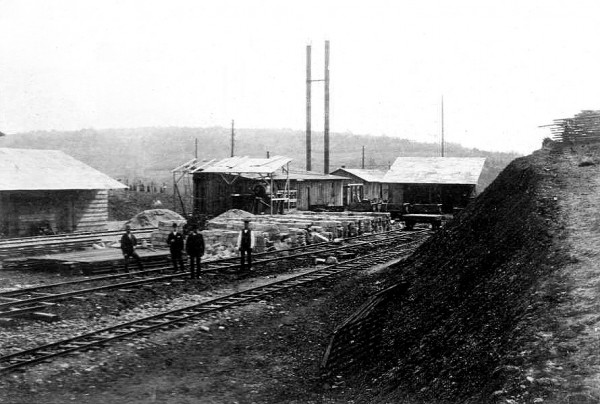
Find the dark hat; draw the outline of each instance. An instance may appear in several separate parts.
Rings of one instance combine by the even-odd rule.
[[[249,218],[245,218],[244,217],[243,222],[249,222],[252,220]]]
[[[131,225],[130,224],[126,224],[125,227],[126,231],[127,230],[131,229]]]
[[[176,222],[173,222],[172,226],[175,227],[177,227],[178,226]]]

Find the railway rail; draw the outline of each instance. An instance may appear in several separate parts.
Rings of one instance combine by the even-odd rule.
[[[129,274],[120,274],[84,279],[20,289],[0,293],[0,317],[16,317],[44,310],[62,300],[88,295],[101,294],[109,290],[119,289],[126,290],[157,282],[168,282],[172,280],[189,276],[187,273],[161,274],[171,267],[164,265],[144,272],[148,275],[158,271],[161,275],[142,278],[128,279],[124,282],[120,281]],[[346,245],[331,246],[331,243],[323,243],[285,250],[256,254],[255,266],[276,262],[338,252],[342,252],[364,246],[381,246],[403,242],[407,243],[423,239],[429,231],[406,232],[399,230],[392,231],[345,239]],[[201,274],[208,274],[234,270],[239,268],[238,258],[230,258],[204,262]],[[117,282],[93,287],[78,288],[61,292],[51,292],[54,290],[66,287],[78,287],[96,283],[103,283],[115,281]]]
[[[419,241],[413,241],[394,249],[390,249],[384,252],[378,252],[347,260],[283,280],[270,283],[206,301],[201,303],[124,323],[73,337],[52,343],[14,353],[0,357],[0,374],[29,366],[73,353],[99,348],[115,341],[142,335],[195,321],[208,314],[240,306],[313,282],[333,277],[349,271],[369,268],[409,255],[419,245]]]

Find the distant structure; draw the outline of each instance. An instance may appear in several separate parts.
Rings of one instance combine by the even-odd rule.
[[[333,171],[331,174],[348,178],[348,184],[345,185],[344,196],[344,205],[349,206],[353,203],[360,202],[364,200],[376,201],[381,200],[388,200],[388,184],[382,181],[387,171],[384,170],[349,168],[342,167]]]
[[[221,160],[200,161],[192,159],[173,170],[176,205],[174,210],[203,215],[217,215],[234,208],[243,210],[256,214],[276,214],[292,209],[307,210],[321,207],[342,206],[343,186],[346,178],[337,176],[305,171],[292,171],[289,166],[292,159],[284,156],[273,156],[269,158],[251,158],[247,156],[225,158]],[[192,193],[183,192],[188,186],[184,184],[192,181]]]
[[[384,177],[382,181],[388,184],[388,203],[399,205],[406,203],[417,204],[442,204],[442,210],[446,213],[452,213],[454,208],[464,208],[476,193],[476,187],[485,162],[485,158],[433,157],[398,157]]]
[[[12,237],[80,231],[105,230],[108,218],[108,190],[126,188],[126,186],[89,166],[60,151],[54,150],[40,150],[0,148],[0,214],[0,232],[5,236]]]

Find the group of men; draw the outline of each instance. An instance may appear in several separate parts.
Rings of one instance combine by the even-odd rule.
[[[171,259],[175,272],[185,272],[185,268],[183,260],[183,250],[185,249],[190,262],[190,275],[191,279],[199,279],[201,259],[205,251],[205,245],[204,238],[197,225],[192,226],[190,234],[185,238],[183,233],[179,231],[177,223],[173,223],[173,231],[168,234],[166,242],[169,246]],[[241,271],[251,270],[252,258],[252,251],[255,245],[255,237],[249,226],[250,219],[244,219],[244,227],[239,234],[236,247],[240,251],[241,263],[240,267]],[[134,259],[140,272],[144,270],[142,262],[139,256],[135,250],[138,244],[136,237],[131,232],[131,227],[126,225],[126,230],[121,239],[121,248],[124,258],[124,263],[125,271],[129,274],[129,264],[131,259]]]

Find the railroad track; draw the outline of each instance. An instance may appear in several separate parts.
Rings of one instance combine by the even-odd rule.
[[[171,266],[161,266],[145,272],[147,275],[158,271],[161,275],[142,278],[138,277],[121,283],[122,278],[129,274],[121,274],[97,277],[94,278],[19,289],[0,293],[0,317],[16,317],[45,310],[62,300],[89,295],[97,295],[104,296],[105,291],[117,289],[127,291],[152,283],[172,281],[176,279],[189,277],[188,273],[162,274],[165,270],[170,270]],[[393,231],[346,239],[347,244],[336,246],[325,243],[269,253],[256,254],[253,265],[257,266],[287,260],[310,257],[315,255],[336,253],[367,246],[384,246],[388,244],[408,243],[421,240],[427,235],[429,231],[405,232],[398,230]],[[210,261],[203,263],[201,274],[207,274],[233,270],[239,268],[239,258]],[[97,282],[105,283],[113,281],[117,282],[93,287],[76,288],[65,292],[50,292],[54,289],[59,289],[69,286],[79,287]],[[284,252],[288,255],[280,256]]]
[[[378,252],[351,259],[284,280],[274,282],[206,301],[202,303],[105,328],[34,348],[0,357],[0,374],[69,354],[98,348],[113,342],[192,322],[208,314],[244,305],[274,294],[278,294],[297,287],[313,282],[336,276],[348,271],[368,268],[407,256],[419,245],[421,241],[413,241],[397,248],[388,250],[384,252]]]

